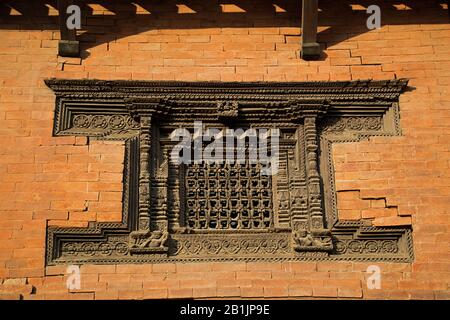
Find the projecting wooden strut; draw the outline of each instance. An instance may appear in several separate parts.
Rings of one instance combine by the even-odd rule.
[[[317,59],[321,56],[321,51],[319,43],[317,43],[318,12],[318,0],[302,0],[302,33],[301,54],[301,58],[307,60]]]
[[[67,25],[67,21],[68,17],[67,10],[68,7],[74,4],[74,0],[58,0],[59,21],[60,33],[60,39],[58,47],[58,55],[66,57],[78,57],[80,52],[79,47],[79,42],[76,38],[76,29],[69,29]]]

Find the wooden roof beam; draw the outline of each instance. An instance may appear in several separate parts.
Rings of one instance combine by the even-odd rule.
[[[78,57],[80,53],[79,42],[76,37],[76,29],[69,29],[67,25],[67,21],[69,16],[67,13],[67,8],[74,4],[74,0],[58,0],[59,21],[59,25],[61,38],[58,45],[58,55],[66,57]]]
[[[302,0],[302,33],[301,54],[301,58],[307,60],[314,60],[319,59],[321,53],[321,49],[319,44],[317,41],[318,17],[318,0]]]

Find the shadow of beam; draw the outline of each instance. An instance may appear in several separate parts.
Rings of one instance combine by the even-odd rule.
[[[125,37],[151,30],[172,29],[288,27],[298,28],[298,34],[292,35],[300,35],[301,17],[301,0],[187,0],[183,1],[167,0],[102,1],[98,0],[74,0],[82,9],[82,22],[83,28],[80,32],[79,39],[84,50]],[[367,14],[365,8],[373,4],[379,5],[382,13],[382,25],[437,24],[448,24],[450,20],[448,10],[445,6],[446,0],[429,1],[413,0],[320,0],[319,5],[319,30],[318,41],[328,48],[356,36],[369,32],[366,26]],[[57,0],[12,0],[3,2],[0,6],[0,30],[59,30],[58,17],[49,13],[57,7]],[[21,15],[11,15],[11,8],[12,8]]]

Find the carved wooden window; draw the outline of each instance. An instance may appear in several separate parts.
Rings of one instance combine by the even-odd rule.
[[[262,175],[258,164],[249,164],[248,158],[245,164],[236,163],[232,164],[205,164],[207,163],[189,165],[186,171],[185,186],[186,190],[185,195],[187,227],[192,229],[217,230],[248,230],[263,229],[267,230],[273,226],[272,199],[271,176]]]
[[[304,83],[208,83],[63,80],[50,79],[45,82],[56,94],[56,103],[54,136],[78,135],[101,139],[126,141],[122,221],[114,223],[94,222],[87,228],[48,227],[46,264],[94,262],[99,263],[125,263],[148,262],[224,260],[336,260],[409,261],[413,258],[411,229],[402,227],[372,227],[369,221],[338,221],[331,154],[331,143],[356,141],[371,135],[399,135],[398,97],[408,84],[405,80]],[[260,170],[250,163],[209,165],[201,164],[176,165],[167,159],[174,142],[169,139],[170,132],[177,127],[191,128],[198,119],[210,127],[275,128],[280,129],[279,172],[272,177],[259,174]]]

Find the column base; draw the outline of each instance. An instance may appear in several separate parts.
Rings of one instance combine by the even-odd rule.
[[[60,39],[58,46],[58,54],[63,57],[79,57],[80,53],[80,50],[79,41],[61,40]]]
[[[315,60],[319,59],[321,55],[321,51],[320,44],[316,42],[312,43],[303,43],[302,46],[301,54],[301,58],[305,60]]]

